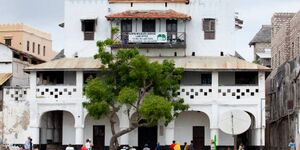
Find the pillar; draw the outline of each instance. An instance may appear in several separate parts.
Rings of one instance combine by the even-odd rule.
[[[39,135],[40,128],[37,126],[33,126],[29,128],[31,129],[30,130],[31,132],[30,133],[32,134],[28,135],[32,138],[32,143],[35,144],[40,144],[40,133]]]
[[[75,144],[78,145],[82,145],[83,143],[83,127],[75,127]]]
[[[216,145],[218,145],[220,139],[219,138],[219,129],[217,128],[211,128],[210,131],[210,139],[213,140],[216,135]],[[212,146],[214,145],[212,144],[211,144]]]
[[[78,91],[79,95],[82,95],[83,85],[83,81],[84,83],[83,78],[83,72],[81,71],[77,71],[76,74],[76,87]]]
[[[215,100],[218,96],[218,86],[219,83],[218,79],[219,81],[218,76],[218,72],[212,72],[212,91],[213,97]]]
[[[175,121],[173,121],[175,120],[171,121],[165,129],[165,143],[166,141],[165,145],[169,145],[172,144],[172,141],[175,140],[174,133]]]

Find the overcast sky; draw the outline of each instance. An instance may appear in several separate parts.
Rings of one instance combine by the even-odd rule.
[[[11,23],[25,23],[50,33],[52,34],[53,44],[53,48],[57,51],[63,49],[63,41],[64,37],[62,28],[58,27],[58,24],[63,22],[64,18],[64,0],[0,0],[0,24]],[[236,0],[236,11],[239,12],[239,18],[244,19],[244,26],[242,30],[238,32],[238,37],[237,41],[238,45],[238,52],[244,57],[248,60],[252,61],[253,55],[252,49],[249,48],[248,44],[249,42],[260,28],[262,24],[270,24],[271,15],[275,12],[295,12],[300,10],[300,0]]]

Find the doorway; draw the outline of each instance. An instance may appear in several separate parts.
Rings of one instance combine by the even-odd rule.
[[[138,130],[138,146],[140,150],[142,150],[145,144],[149,144],[148,145],[150,149],[155,149],[155,148],[157,141],[157,126],[152,126],[154,127],[139,127]]]
[[[105,148],[105,127],[104,125],[101,125],[97,126],[93,126],[93,141],[94,147],[93,145],[93,150],[104,150]]]
[[[156,21],[154,20],[143,20],[142,23],[142,32],[155,32],[155,27]]]
[[[205,133],[204,126],[193,126],[193,141],[194,149],[196,150],[200,150],[204,148],[205,144],[204,145]]]

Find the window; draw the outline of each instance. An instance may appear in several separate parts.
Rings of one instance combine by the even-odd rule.
[[[5,45],[11,46],[11,43],[12,39],[5,39]]]
[[[142,23],[142,32],[155,32],[155,20],[143,20]]]
[[[47,47],[43,46],[43,56],[47,55],[46,54],[46,48]]]
[[[215,19],[208,18],[210,19],[203,19],[203,27],[204,35],[204,39],[209,39],[207,40],[214,39],[215,39]]]
[[[84,40],[94,40],[94,35],[96,23],[96,20],[82,20],[82,30],[84,33]]]
[[[212,79],[212,78],[211,74],[201,74],[201,84],[204,85],[211,85]]]
[[[122,20],[121,23],[121,39],[125,41],[125,42],[128,41],[128,32],[132,32],[132,20]]]
[[[40,44],[38,44],[38,56],[40,53]]]
[[[31,42],[27,41],[27,51],[31,50],[29,49],[30,47],[30,43]]]
[[[35,53],[35,42],[33,42],[32,47],[32,52]]]

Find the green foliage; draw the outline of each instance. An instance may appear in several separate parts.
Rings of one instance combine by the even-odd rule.
[[[119,32],[119,28],[117,27],[112,27],[111,31],[112,35],[114,35],[118,33]]]
[[[152,94],[147,94],[144,99],[144,101],[141,105],[139,111],[139,112],[143,119],[147,122],[149,126],[154,126],[158,124],[159,122],[159,121],[163,120],[163,123],[166,124],[170,122],[173,119],[172,114],[172,106],[171,102],[170,102],[163,98],[163,97]]]
[[[102,80],[98,79],[89,79],[86,86],[84,88],[84,95],[91,100],[88,102],[84,103],[84,107],[88,110],[89,115],[97,119],[101,118],[110,114],[116,114],[122,106],[127,106],[125,111],[129,114],[135,113],[139,116],[137,118],[145,120],[148,125],[155,125],[159,123],[167,124],[180,112],[188,109],[188,105],[185,105],[183,100],[177,97],[177,93],[179,89],[179,82],[184,69],[180,68],[176,68],[174,62],[169,60],[166,60],[161,63],[155,62],[151,62],[147,57],[140,55],[137,48],[129,49],[120,49],[115,56],[106,51],[106,47],[111,46],[115,41],[108,39],[104,41],[98,41],[97,45],[99,48],[98,52],[94,57],[95,59],[99,59],[103,65],[100,69],[103,75]],[[140,120],[134,120],[138,122]]]
[[[256,59],[257,60],[253,60],[252,63],[259,64],[260,64],[260,61]]]

